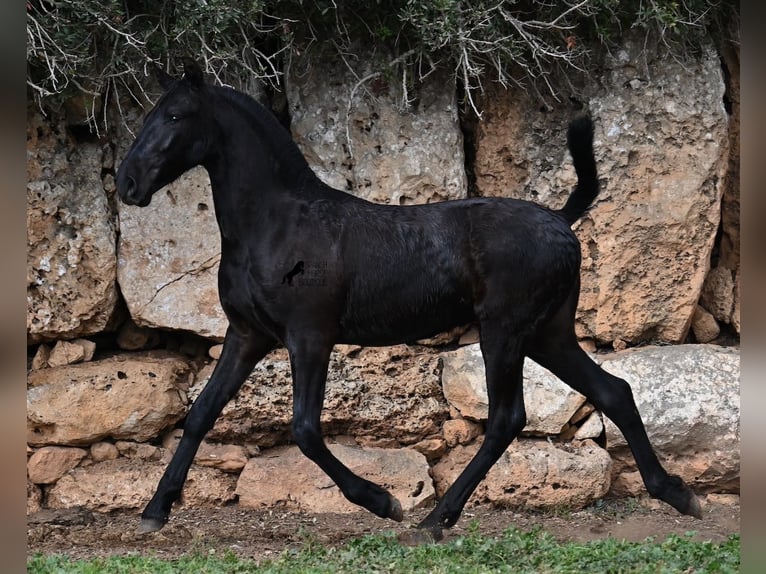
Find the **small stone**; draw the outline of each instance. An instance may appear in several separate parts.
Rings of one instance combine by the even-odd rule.
[[[212,444],[203,442],[195,455],[194,462],[201,466],[206,466],[219,469],[225,472],[238,472],[242,470],[248,461],[247,453],[244,447],[238,445],[228,444]]]
[[[120,454],[125,457],[133,459],[146,460],[157,460],[161,457],[160,449],[152,445],[144,443],[140,443],[129,441],[117,441],[115,445]]]
[[[705,500],[707,504],[714,504],[728,506],[736,506],[740,504],[740,495],[736,494],[714,493],[710,493],[706,495]]]
[[[439,458],[447,452],[447,444],[444,438],[439,437],[437,438],[431,438],[425,439],[413,445],[412,448],[418,452],[424,455],[429,462]]]
[[[597,349],[596,342],[592,339],[584,339],[579,341],[580,347],[585,351],[589,353],[594,353]]]
[[[120,327],[117,337],[117,344],[119,348],[123,350],[132,351],[151,348],[156,344],[158,337],[153,331],[147,328],[140,327],[131,321],[128,321]]]
[[[97,442],[90,446],[90,453],[91,459],[95,462],[101,462],[107,460],[112,460],[118,458],[119,452],[117,448],[114,444],[107,442]]]
[[[73,364],[90,361],[94,356],[96,344],[85,339],[76,339],[72,341],[58,341],[53,348],[47,362],[49,367],[54,367]]]
[[[614,350],[617,351],[621,351],[626,349],[627,348],[627,344],[624,340],[617,338],[613,340],[612,345]]]
[[[462,444],[467,444],[482,433],[483,427],[481,424],[463,419],[451,419],[443,422],[442,432],[448,447],[453,447]]]
[[[208,350],[208,356],[213,359],[216,360],[220,359],[221,354],[223,349],[223,344],[217,344],[212,346]]]
[[[581,406],[570,419],[570,424],[576,424],[583,420],[595,410],[595,407],[591,404],[587,402]]]
[[[604,427],[603,422],[599,413],[593,412],[577,430],[574,435],[574,438],[578,440],[591,439],[597,438],[602,434]]]
[[[32,360],[31,366],[31,370],[38,370],[46,368],[49,366],[48,363],[51,353],[51,348],[45,344],[41,344],[38,348]]]
[[[31,456],[27,463],[27,472],[30,481],[36,484],[52,484],[59,480],[65,473],[77,466],[87,453],[85,449],[50,446],[39,449]]]
[[[720,333],[720,328],[714,316],[701,306],[697,305],[695,312],[692,319],[692,330],[698,343],[707,343],[712,341],[718,337]]]

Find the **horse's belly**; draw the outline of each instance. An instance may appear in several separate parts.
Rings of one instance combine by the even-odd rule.
[[[473,306],[465,297],[442,297],[440,301],[409,301],[400,299],[390,300],[383,298],[368,301],[366,305],[362,304],[347,310],[341,321],[340,343],[379,346],[411,342],[430,337],[458,326],[466,324],[474,320]]]

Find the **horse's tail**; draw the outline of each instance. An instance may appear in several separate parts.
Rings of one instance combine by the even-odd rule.
[[[569,125],[567,135],[567,142],[577,176],[577,185],[564,206],[559,212],[572,226],[587,210],[595,199],[599,191],[599,185],[593,147],[593,122],[589,116],[585,115],[573,120]]]

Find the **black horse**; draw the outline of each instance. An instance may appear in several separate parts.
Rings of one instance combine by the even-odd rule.
[[[485,438],[477,454],[415,531],[435,540],[456,523],[469,496],[527,422],[522,391],[522,365],[527,356],[583,394],[618,426],[631,448],[649,493],[688,515],[701,516],[698,499],[679,477],[668,475],[656,457],[626,381],[606,373],[582,351],[575,338],[574,319],[579,293],[580,246],[570,226],[588,209],[598,192],[591,119],[583,116],[571,122],[567,137],[578,181],[564,208],[556,210],[515,199],[479,198],[415,206],[376,205],[327,186],[316,177],[288,133],[271,114],[251,98],[230,88],[208,85],[196,64],[186,61],[180,80],[159,73],[164,92],[120,166],[116,186],[123,202],[146,207],[156,191],[198,164],[208,170],[222,243],[219,277],[220,300],[229,321],[221,357],[208,383],[188,414],[181,441],[141,519],[141,531],[160,530],[181,492],[198,445],[261,358],[280,343],[288,349],[293,381],[292,435],[302,452],[334,480],[347,499],[380,516],[402,521],[402,505],[383,488],[354,474],[328,450],[321,435],[320,419],[330,354],[336,342],[377,346],[413,341],[474,321],[479,325],[489,401]]]

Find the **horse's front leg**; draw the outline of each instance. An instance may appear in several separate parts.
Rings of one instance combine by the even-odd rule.
[[[293,416],[292,429],[293,437],[304,455],[317,464],[335,483],[348,500],[367,509],[380,517],[401,521],[403,517],[402,507],[398,500],[381,487],[356,475],[331,453],[324,441],[321,433],[320,420],[332,342],[320,342],[310,337],[301,337],[301,339],[288,344],[293,382]]]
[[[264,357],[275,345],[272,339],[259,333],[253,332],[242,334],[236,332],[230,327],[225,336],[222,354],[207,384],[192,406],[185,420],[182,438],[161,480],[153,497],[143,512],[139,529],[142,533],[156,531],[162,528],[168,519],[172,504],[179,498],[190,467],[201,442],[205,435],[213,426],[222,409],[236,394],[258,361]]]

